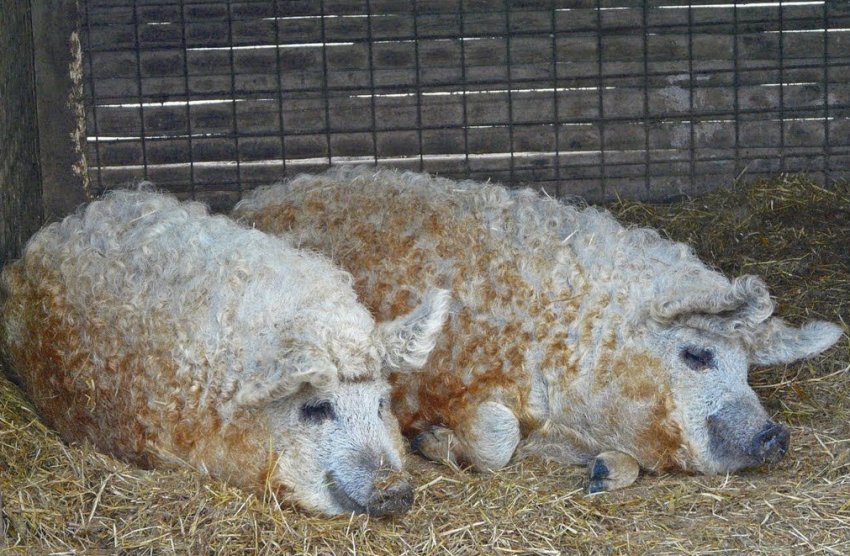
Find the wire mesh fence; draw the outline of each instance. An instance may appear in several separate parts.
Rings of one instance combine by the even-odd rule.
[[[847,177],[850,158],[850,2],[837,1],[625,0],[322,0],[318,1],[88,0],[82,1],[90,174],[100,190],[144,177],[179,193],[227,208],[247,189],[294,173],[342,163],[379,164],[540,187],[555,195],[578,194],[596,201],[620,195],[648,200],[695,193],[738,179],[783,172],[805,172],[826,183]]]
[[[37,130],[31,32],[31,19],[28,2],[6,2],[0,10],[0,266],[19,255],[23,244],[41,223],[41,203],[37,140]]]

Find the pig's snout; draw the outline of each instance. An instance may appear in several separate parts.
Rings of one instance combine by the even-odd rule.
[[[707,419],[707,427],[709,435],[709,445],[713,459],[712,472],[727,472],[768,463],[777,463],[784,457],[789,448],[790,430],[784,425],[770,420],[761,407],[747,400],[740,400],[726,405]]]
[[[370,497],[366,507],[366,513],[373,516],[396,515],[406,513],[411,507],[414,499],[413,490],[410,484],[406,482],[400,482],[382,490],[375,490]]]
[[[405,476],[401,473],[390,471],[382,474],[375,483],[375,487],[366,505],[366,513],[372,516],[398,515],[405,513],[411,508],[414,498],[413,489]]]
[[[365,513],[372,516],[398,515],[406,512],[411,508],[414,497],[413,491],[407,476],[403,471],[383,468],[374,468],[368,472],[372,479],[366,483],[361,480],[365,477],[360,475],[361,481],[347,482],[343,481],[339,475],[331,472],[327,474],[329,492],[342,513],[352,512],[357,513]]]
[[[790,437],[790,432],[788,428],[781,424],[773,422],[768,422],[754,437],[752,441],[751,453],[759,462],[775,463],[779,461],[784,457],[788,450]]]

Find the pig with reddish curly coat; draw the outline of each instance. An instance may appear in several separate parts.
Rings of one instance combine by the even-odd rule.
[[[185,465],[258,493],[268,489],[322,514],[364,512],[376,515],[404,512],[414,496],[402,468],[404,450],[396,419],[390,414],[387,369],[404,374],[423,365],[445,318],[447,299],[445,291],[434,290],[417,309],[377,326],[368,310],[357,301],[350,276],[320,255],[295,249],[287,241],[239,226],[224,216],[210,216],[204,206],[145,191],[118,191],[39,231],[29,242],[21,259],[4,269],[0,346],[5,361],[44,419],[70,441],[88,441],[101,450],[147,468],[168,465]]]
[[[772,316],[773,304],[763,281],[752,275],[730,280],[701,262],[686,245],[663,239],[653,230],[624,227],[603,210],[573,206],[526,190],[512,190],[496,185],[385,170],[336,168],[323,175],[306,175],[253,193],[236,207],[233,216],[331,256],[354,275],[360,297],[379,316],[390,319],[408,309],[415,296],[409,288],[431,283],[452,290],[454,303],[446,330],[421,374],[393,376],[393,406],[404,432],[425,457],[468,463],[479,469],[501,468],[516,454],[535,454],[589,467],[590,491],[617,489],[634,482],[640,469],[723,473],[782,459],[789,446],[789,429],[770,418],[747,382],[748,366],[784,363],[818,354],[838,340],[842,329],[827,322],[812,322],[797,329]]]

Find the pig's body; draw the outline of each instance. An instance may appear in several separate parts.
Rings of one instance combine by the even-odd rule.
[[[361,299],[381,318],[390,318],[410,308],[410,289],[429,283],[451,289],[456,302],[446,329],[422,374],[394,377],[393,406],[403,430],[426,457],[464,460],[479,468],[499,468],[517,451],[543,455],[569,463],[589,464],[593,490],[621,487],[637,477],[637,467],[723,472],[781,458],[787,448],[788,430],[770,421],[746,381],[747,364],[787,361],[821,352],[836,340],[841,331],[824,322],[793,330],[770,316],[773,306],[765,287],[755,276],[731,281],[702,264],[687,246],[661,239],[653,230],[624,228],[605,212],[590,208],[582,210],[530,192],[468,181],[458,182],[418,174],[364,169],[335,169],[322,176],[306,176],[252,193],[233,213],[264,231],[289,235],[296,244],[321,250],[354,274]]]
[[[205,207],[151,192],[114,192],[59,223],[47,226],[30,241],[21,260],[7,267],[3,275],[2,352],[42,416],[68,440],[89,440],[99,449],[148,468],[172,463],[187,465],[250,490],[274,489],[289,492],[302,506],[322,512],[361,511],[384,513],[407,508],[412,497],[409,487],[399,480],[396,501],[374,486],[402,471],[402,451],[396,421],[379,406],[388,389],[380,364],[391,353],[406,368],[422,363],[442,319],[444,296],[438,293],[412,317],[376,327],[372,316],[356,299],[350,276],[323,257],[295,249],[285,241],[207,214]],[[427,325],[424,338],[413,350],[401,350],[391,336],[410,323]]]

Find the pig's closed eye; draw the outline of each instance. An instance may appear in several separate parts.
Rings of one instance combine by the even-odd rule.
[[[336,419],[336,413],[330,401],[324,400],[323,401],[309,402],[301,406],[300,411],[300,415],[302,420],[316,423],[320,423],[327,420]]]
[[[687,366],[694,370],[703,370],[714,366],[714,355],[712,351],[708,349],[703,349],[691,346],[682,349],[681,357]]]

